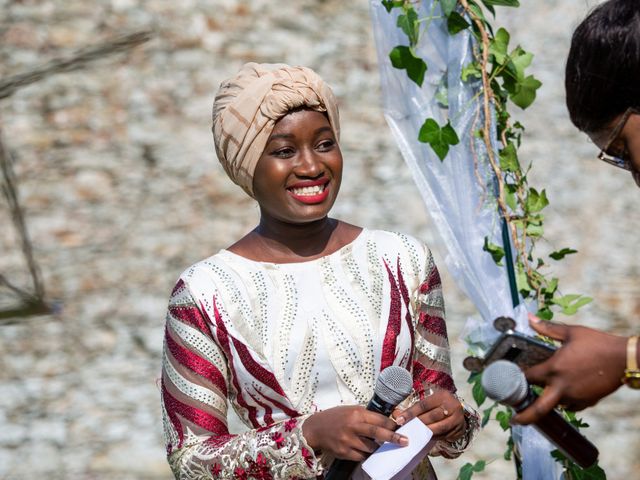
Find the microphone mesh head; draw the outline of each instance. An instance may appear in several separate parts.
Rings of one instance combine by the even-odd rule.
[[[407,397],[411,391],[412,387],[412,378],[410,373],[404,368],[397,366],[391,366],[384,369],[380,374],[377,380],[375,388],[375,393],[379,398],[388,403],[393,405],[397,405]]]
[[[481,383],[488,397],[500,403],[512,406],[516,406],[522,402],[526,397],[528,392],[528,383],[521,369],[515,363],[505,360],[497,360],[489,365],[483,372]]]

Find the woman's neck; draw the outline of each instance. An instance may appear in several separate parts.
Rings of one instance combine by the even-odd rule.
[[[251,232],[262,253],[282,259],[291,258],[300,258],[319,257],[329,253],[332,249],[334,233],[340,224],[338,220],[327,217],[313,222],[302,224],[291,224],[261,217],[259,225]]]
[[[331,254],[355,240],[362,230],[361,228],[338,220],[327,217],[317,221],[300,225],[284,223],[262,218],[258,226],[243,238],[228,248],[229,251],[254,261],[277,263],[289,263],[309,261]]]

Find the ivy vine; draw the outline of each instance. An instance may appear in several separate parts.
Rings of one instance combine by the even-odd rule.
[[[521,164],[518,153],[525,127],[512,119],[509,108],[512,104],[526,110],[534,101],[541,82],[526,71],[533,61],[533,54],[518,46],[510,47],[510,33],[502,27],[495,30],[488,18],[488,13],[495,19],[495,7],[519,7],[519,0],[434,0],[432,10],[426,18],[420,18],[412,0],[381,0],[388,13],[397,10],[397,26],[407,36],[408,44],[395,46],[388,55],[394,68],[406,70],[407,77],[421,87],[429,66],[417,53],[417,46],[434,18],[446,19],[448,33],[452,36],[468,29],[475,39],[473,61],[462,68],[461,81],[479,83],[483,125],[473,127],[472,135],[485,144],[485,154],[497,181],[497,206],[507,225],[516,252],[514,260],[515,282],[518,292],[525,301],[537,305],[537,316],[549,321],[557,311],[570,316],[593,299],[579,294],[562,294],[559,288],[559,279],[546,272],[553,263],[578,252],[568,247],[550,253],[547,258],[536,254],[535,245],[544,235],[544,209],[550,204],[546,192],[529,185],[528,176],[531,166]],[[451,147],[459,143],[459,136],[448,120],[443,126],[432,118],[426,118],[420,129],[418,140],[428,145],[441,161],[445,160]],[[565,480],[606,479],[604,471],[597,465],[584,470],[556,450],[551,455],[563,465]],[[511,410],[495,403],[483,410],[482,427],[493,417],[498,421],[503,430],[510,430]],[[511,247],[496,245],[485,236],[483,248],[499,266]],[[469,379],[474,398],[480,408],[487,398],[480,384],[480,374],[472,374]],[[460,471],[458,478],[464,480],[485,469],[487,463],[482,460],[473,464],[467,463]],[[578,428],[587,426],[571,412],[564,412],[565,418]],[[512,458],[514,443],[510,435],[504,457],[507,461]],[[492,146],[496,140],[500,146],[496,154]],[[492,131],[492,118],[496,124]]]

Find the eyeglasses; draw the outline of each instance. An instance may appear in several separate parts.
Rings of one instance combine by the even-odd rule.
[[[631,161],[628,157],[628,151],[620,155],[613,155],[607,152],[613,143],[617,139],[629,118],[633,114],[640,114],[640,110],[630,106],[624,113],[621,119],[614,129],[605,146],[598,155],[598,159],[599,159],[611,165],[630,171],[632,171],[632,166]]]

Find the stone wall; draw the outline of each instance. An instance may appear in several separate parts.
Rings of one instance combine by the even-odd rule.
[[[186,266],[228,245],[255,225],[258,210],[251,200],[227,180],[215,158],[210,131],[211,100],[219,83],[247,61],[299,63],[314,68],[333,86],[341,104],[345,181],[334,215],[357,224],[407,232],[431,243],[443,273],[456,380],[464,394],[470,398],[461,363],[466,349],[457,336],[474,309],[449,278],[443,259],[445,253],[381,115],[377,66],[366,1],[304,0],[293,2],[222,0],[95,0],[0,0],[0,77],[16,73],[36,63],[125,31],[153,26],[156,38],[131,53],[103,60],[90,69],[49,78],[0,101],[0,127],[14,155],[21,199],[49,297],[59,306],[56,315],[24,318],[0,325],[0,479],[169,479],[161,436],[158,382],[165,306],[174,281]],[[566,292],[589,293],[596,301],[579,316],[579,321],[627,335],[639,328],[629,320],[640,316],[640,263],[633,237],[640,230],[639,195],[630,176],[595,161],[596,148],[571,126],[565,110],[562,75],[571,31],[593,3],[538,0],[515,10],[500,10],[499,17],[525,47],[536,54],[532,70],[544,83],[533,107],[516,115],[527,128],[522,157],[533,164],[532,183],[546,188],[552,204],[547,211],[547,248],[576,247],[580,252],[556,268]],[[586,433],[601,449],[602,463],[613,479],[631,478],[640,468],[640,418],[637,393],[621,390],[584,415],[592,426]],[[455,462],[436,460],[441,479],[454,478],[461,464],[481,458],[493,461],[479,478],[512,478],[512,466],[501,459],[505,436],[493,425],[480,435],[470,452]],[[23,286],[28,280],[4,202],[0,206],[0,271]]]

